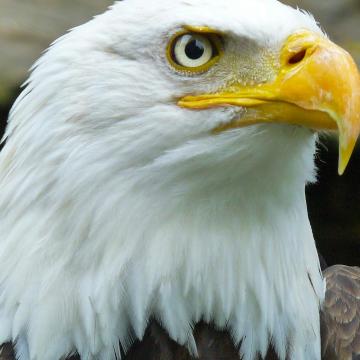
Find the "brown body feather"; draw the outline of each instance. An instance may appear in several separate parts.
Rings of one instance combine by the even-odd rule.
[[[321,315],[321,323],[323,360],[360,360],[360,268],[351,268],[344,266],[335,266],[323,271],[327,284],[326,298]],[[142,341],[137,341],[126,355],[121,358],[125,360],[195,360],[184,347],[171,340],[166,333],[157,322],[153,321],[149,326]],[[239,349],[235,347],[229,334],[225,331],[216,330],[213,326],[200,322],[194,329],[194,336],[198,350],[199,360],[240,360]],[[5,344],[0,355],[0,360],[15,360],[11,344]],[[277,360],[278,358],[271,348],[265,360]],[[81,360],[76,355],[67,360]]]
[[[321,330],[323,359],[330,360],[360,360],[360,268],[356,267],[349,267],[338,265],[325,270],[324,274],[327,284],[326,296],[321,315]]]

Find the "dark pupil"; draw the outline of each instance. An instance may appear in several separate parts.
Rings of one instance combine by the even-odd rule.
[[[185,52],[188,58],[193,59],[191,60],[196,60],[202,57],[205,51],[204,46],[201,42],[195,39],[190,41],[189,42],[185,48]]]

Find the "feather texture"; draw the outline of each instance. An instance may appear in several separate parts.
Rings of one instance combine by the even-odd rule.
[[[0,343],[14,341],[19,360],[57,360],[77,351],[85,359],[109,360],[119,356],[119,342],[127,350],[135,340],[143,338],[150,319],[155,318],[174,341],[187,347],[192,356],[198,354],[193,327],[200,321],[213,322],[217,328],[227,329],[244,360],[253,360],[260,354],[264,356],[270,343],[283,360],[319,360],[320,354],[319,307],[324,297],[324,286],[307,212],[304,189],[306,183],[314,180],[315,135],[307,129],[283,125],[262,125],[230,131],[214,136],[213,129],[243,115],[244,109],[214,109],[198,112],[178,108],[176,99],[185,94],[214,91],[235,80],[260,82],[272,79],[273,73],[264,71],[264,58],[276,59],[285,38],[299,28],[322,32],[310,16],[272,0],[230,0],[224,4],[216,0],[132,1],[117,2],[108,12],[73,30],[55,43],[35,65],[26,87],[11,111],[5,145],[0,157]],[[212,26],[228,34],[229,61],[219,61],[215,70],[193,77],[173,72],[164,57],[167,41],[185,24]]]
[[[325,270],[324,274],[327,285],[327,290],[325,300],[322,309],[321,317],[322,351],[325,360],[355,360],[360,358],[360,268],[342,266],[338,265]]]

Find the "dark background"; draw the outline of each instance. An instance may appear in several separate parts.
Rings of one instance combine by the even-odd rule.
[[[111,4],[112,0],[0,0],[0,134],[4,130],[8,112],[19,91],[19,85],[27,78],[27,70],[44,49],[56,38],[69,28],[82,23]],[[340,263],[350,265],[360,265],[360,151],[358,147],[345,174],[341,177],[337,176],[338,145],[335,138],[327,137],[322,139],[316,161],[319,171],[318,182],[307,187],[307,195],[310,219],[320,252],[329,265]],[[312,12],[332,38],[348,50],[360,64],[360,0],[287,0],[286,2]]]

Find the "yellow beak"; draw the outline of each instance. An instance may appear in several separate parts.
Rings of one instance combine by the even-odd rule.
[[[343,174],[353,152],[358,137],[360,133],[360,73],[352,57],[345,51],[324,37],[307,31],[301,31],[290,36],[286,41],[282,49],[280,57],[280,69],[275,80],[271,82],[252,86],[233,85],[221,92],[196,96],[186,96],[179,101],[179,106],[191,109],[205,109],[217,106],[240,106],[248,109],[244,116],[239,119],[218,128],[214,131],[221,131],[231,128],[247,126],[258,123],[271,122],[294,124],[308,127],[317,130],[339,130],[339,175]]]

